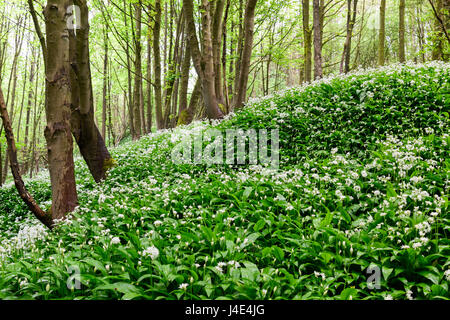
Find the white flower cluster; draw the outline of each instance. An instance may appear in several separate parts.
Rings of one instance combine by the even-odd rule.
[[[147,248],[142,252],[142,255],[145,257],[149,257],[153,260],[157,259],[159,255],[159,250],[155,246],[151,246]]]

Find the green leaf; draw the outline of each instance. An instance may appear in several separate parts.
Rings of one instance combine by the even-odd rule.
[[[247,187],[243,193],[243,199],[246,200],[249,196],[253,190],[253,188],[251,187]]]
[[[434,273],[430,271],[420,271],[422,272],[417,272],[421,275],[432,282],[433,283],[437,285],[439,284],[439,275],[437,275]]]
[[[395,197],[397,197],[397,193],[396,193],[394,188],[392,184],[389,182],[387,182],[387,194],[388,198]]]
[[[384,267],[383,265],[382,270],[383,278],[384,278],[386,282],[393,271],[393,268]]]
[[[354,288],[345,288],[340,295],[340,299],[342,300],[346,300],[353,299],[357,298],[358,294],[358,291]]]
[[[283,261],[284,255],[284,253],[282,249],[277,246],[272,246],[272,250],[273,254],[276,258],[277,260],[282,261]]]
[[[255,224],[253,228],[256,232],[260,231],[264,228],[265,224],[266,223],[264,219],[259,219],[261,220],[258,220],[256,224]]]

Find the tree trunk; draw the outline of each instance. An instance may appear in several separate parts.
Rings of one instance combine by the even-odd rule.
[[[311,82],[312,68],[312,56],[311,52],[312,40],[312,32],[309,21],[310,19],[310,7],[309,0],[302,0],[302,5],[303,25],[304,47],[304,60],[305,58],[304,67],[304,78],[306,82]]]
[[[76,36],[76,60],[73,60],[73,52],[71,55],[72,71],[74,71],[77,83],[75,84],[72,77],[71,86],[78,86],[79,90],[79,97],[72,97],[71,130],[83,157],[95,181],[100,182],[106,178],[106,173],[111,165],[111,157],[108,151],[103,138],[94,120],[94,102],[90,64],[89,39],[89,32],[88,9],[86,0],[75,0],[74,4],[80,8],[81,14],[80,24]],[[50,48],[48,54],[50,57]]]
[[[162,109],[162,99],[161,76],[161,62],[160,43],[161,21],[161,0],[155,0],[155,13],[153,31],[153,46],[154,66],[153,64],[154,72],[154,76],[155,104],[157,129],[163,129],[164,127]]]
[[[223,22],[223,17],[225,6],[226,0],[217,0],[213,21],[212,32],[213,50],[213,54],[215,74],[215,85],[216,95],[217,99],[220,104],[225,105],[224,95],[223,91],[222,80],[221,49],[221,46],[223,30],[222,26]]]
[[[341,61],[340,70],[341,73],[348,73],[350,70],[351,46],[353,30],[356,21],[357,5],[357,0],[353,0],[353,14],[352,11],[352,0],[347,0],[348,7],[347,16],[347,30],[346,41],[345,41],[343,53]]]
[[[189,50],[190,46],[188,36],[185,37],[183,64],[182,62],[181,75],[180,87],[179,100],[179,113],[178,117],[180,117],[183,112],[187,109],[188,105],[188,99],[187,92],[188,94],[189,77],[189,73],[191,65],[191,55]],[[187,23],[186,16],[184,20],[187,25]],[[185,27],[187,30],[187,26]]]
[[[173,55],[169,54],[169,64],[168,66],[165,84],[164,115],[163,122],[164,120],[164,127],[166,128],[170,127],[170,121],[169,121],[172,109],[172,101],[174,88],[177,76],[177,70],[179,66],[180,62],[179,55],[179,44],[181,35],[184,30],[184,25],[183,12],[178,18],[176,35],[175,44],[175,49]],[[170,41],[172,44],[172,36]]]
[[[12,175],[13,175],[16,188],[20,196],[24,201],[30,210],[35,216],[39,220],[50,229],[53,227],[53,219],[51,214],[45,212],[38,206],[36,202],[31,195],[27,190],[23,181],[20,173],[20,169],[17,156],[17,149],[15,143],[13,132],[6,105],[5,104],[2,90],[0,89],[0,114],[5,130],[5,134],[7,139],[9,156]]]
[[[448,57],[444,57],[444,45],[443,40],[445,35],[450,45],[450,39],[447,30],[450,26],[449,17],[449,12],[445,13],[444,11],[450,10],[450,4],[448,4],[448,1],[438,0],[434,1],[428,0],[432,7],[435,18],[434,26],[434,30],[435,34],[433,38],[432,60],[447,60]]]
[[[234,70],[235,75],[234,76],[234,81],[233,90],[229,91],[233,93],[233,99],[235,99],[237,95],[239,84],[239,76],[241,68],[242,57],[244,42],[244,0],[239,0],[239,30],[238,39],[236,47],[236,58]],[[232,73],[232,71],[229,72]],[[233,103],[234,106],[234,100]],[[233,108],[233,106],[230,107]]]
[[[400,0],[399,7],[399,60],[401,63],[405,62],[406,58],[405,57],[405,0]]]
[[[28,166],[29,158],[28,160],[29,150],[28,146],[29,136],[29,129],[31,112],[33,100],[34,87],[35,75],[37,79],[36,70],[36,51],[34,47],[32,47],[32,61],[30,70],[30,74],[29,85],[30,85],[28,93],[28,98],[26,112],[25,128],[24,147],[23,151],[24,163],[23,171],[25,174],[28,170]]]
[[[152,77],[152,71],[151,73],[152,67],[151,58],[152,54],[151,50],[152,36],[151,37],[150,27],[148,31],[147,42],[147,85],[146,89],[147,93],[147,133],[151,133],[152,131],[152,124],[153,126],[152,117],[153,117],[152,110],[153,106],[152,105],[152,83],[151,85]],[[148,8],[150,13],[150,5]]]
[[[80,9],[80,21],[77,21],[77,28],[78,28],[76,36],[73,29],[68,31],[70,63],[72,67],[70,70],[71,110],[70,120],[72,133],[79,147],[81,153],[95,181],[99,182],[106,177],[106,170],[111,158],[104,141],[94,119],[94,106],[92,90],[92,83],[90,67],[89,46],[89,34],[88,9],[86,0],[70,0],[64,2],[65,10],[73,3]],[[48,61],[48,57],[51,53],[47,43],[40,28],[36,13],[34,9],[32,0],[28,0],[30,10],[43,53],[45,70],[47,70]],[[62,0],[58,1],[54,0],[51,5],[62,5]]]
[[[70,83],[69,46],[66,16],[67,9],[70,4],[70,0],[48,0],[47,5],[44,11],[45,19],[48,54],[46,77],[46,111],[47,125],[45,129],[45,137],[47,142],[48,160],[52,192],[52,219],[62,219],[77,206],[77,196],[75,180],[73,157],[73,142],[71,133],[70,120],[71,111],[70,106],[71,100]]]
[[[134,5],[135,7],[135,37],[134,41],[135,45],[135,53],[134,72],[135,76],[134,95],[133,100],[134,104],[133,108],[134,128],[133,140],[139,139],[141,135],[141,114],[140,110],[141,106],[141,97],[142,75],[141,40],[141,16],[142,10],[141,5],[138,3]]]
[[[245,41],[243,50],[242,61],[241,67],[239,75],[239,84],[237,90],[237,96],[235,101],[234,108],[242,108],[246,99],[247,87],[250,68],[250,63],[253,46],[254,26],[255,11],[257,2],[257,0],[248,0],[245,13],[244,22],[245,25],[244,29],[245,37]]]
[[[381,0],[380,7],[380,25],[379,36],[378,65],[382,67],[385,63],[385,16],[386,0]]]
[[[193,91],[191,97],[188,108],[180,113],[179,117],[178,118],[178,124],[176,125],[186,125],[190,124],[193,120],[195,116],[197,106],[199,101],[201,97],[201,83],[199,78],[198,77]]]
[[[322,17],[322,13],[320,0],[313,0],[313,7],[314,41],[314,75],[315,79],[323,78],[322,61],[322,24],[323,26]]]
[[[211,27],[210,4],[208,0],[202,0],[202,6],[201,10],[202,14],[202,51],[200,51],[196,31],[195,23],[193,13],[193,0],[186,0],[184,3],[184,8],[186,16],[188,20],[188,29],[190,48],[191,54],[193,58],[195,68],[200,79],[202,94],[206,110],[206,113],[209,119],[220,119],[224,116],[219,107],[215,92],[215,81],[211,33]]]
[[[106,140],[106,136],[107,106],[107,94],[108,72],[108,34],[107,25],[105,26],[104,35],[104,54],[103,75],[103,87],[102,108],[102,136],[104,140]]]

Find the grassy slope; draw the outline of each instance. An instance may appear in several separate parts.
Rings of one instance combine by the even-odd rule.
[[[211,167],[173,164],[170,160],[172,148],[189,134],[206,130],[212,126],[202,123],[155,134],[112,150],[118,166],[111,170],[107,181],[101,186],[95,185],[82,161],[76,163],[80,206],[71,219],[50,235],[30,218],[12,186],[0,190],[0,298],[69,298],[92,299],[120,298],[179,299],[185,298],[284,299],[366,299],[449,298],[448,281],[450,277],[448,196],[449,176],[449,118],[450,92],[449,65],[433,63],[422,66],[394,66],[326,80],[251,102],[248,108],[214,127],[223,130],[230,128],[276,128],[280,130],[281,168],[276,172],[259,166]],[[48,176],[27,183],[42,204],[49,205]],[[66,283],[71,265],[81,270],[82,290],[68,290]],[[380,289],[370,290],[367,283],[367,268],[378,266],[381,272]]]

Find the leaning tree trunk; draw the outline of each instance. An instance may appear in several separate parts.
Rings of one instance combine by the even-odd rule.
[[[67,9],[70,4],[70,0],[48,0],[47,5],[44,10],[48,53],[46,76],[46,115],[47,125],[45,129],[45,137],[47,142],[48,160],[52,193],[52,206],[51,211],[53,219],[62,219],[77,206],[77,196],[74,169],[73,154],[73,143],[70,122],[71,111],[70,107],[71,99],[70,84],[69,43],[66,16]]]
[[[81,14],[81,20],[76,36],[76,60],[71,60],[72,68],[75,72],[79,94],[78,100],[72,97],[72,107],[71,122],[72,132],[79,147],[81,153],[95,181],[100,182],[106,178],[106,173],[111,165],[112,160],[103,138],[94,120],[94,106],[91,71],[90,66],[89,39],[89,32],[88,9],[86,0],[75,0],[74,3],[80,8]],[[76,85],[72,81],[71,85]]]
[[[17,155],[17,150],[11,124],[5,103],[2,91],[0,87],[0,113],[5,131],[6,138],[7,140],[9,157],[11,170],[14,180],[16,188],[20,196],[24,201],[27,206],[34,215],[39,220],[50,229],[53,227],[53,222],[52,215],[44,211],[39,207],[34,199],[31,195],[26,188],[20,173],[20,168]]]

